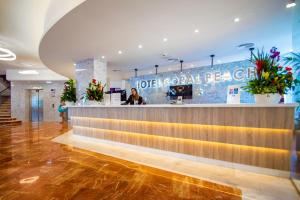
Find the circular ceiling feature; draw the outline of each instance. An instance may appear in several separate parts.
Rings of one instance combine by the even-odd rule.
[[[0,62],[1,60],[4,61],[12,61],[16,59],[16,55],[11,51],[7,49],[3,48],[0,47]]]

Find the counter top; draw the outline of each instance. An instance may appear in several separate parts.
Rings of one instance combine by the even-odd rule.
[[[178,108],[203,107],[296,107],[299,105],[296,103],[288,103],[286,104],[184,104],[180,105],[176,104],[158,104],[138,105],[85,105],[69,106],[67,106],[71,108],[73,107],[77,108],[81,107],[85,108],[92,107],[107,108],[111,107],[114,108],[118,107],[135,108],[139,107],[148,108],[146,107],[153,108],[161,107],[163,108],[167,107],[168,108]]]

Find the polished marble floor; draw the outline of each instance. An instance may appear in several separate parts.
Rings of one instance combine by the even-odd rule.
[[[145,200],[150,199],[161,200],[170,199],[174,200],[179,199],[201,199],[205,200],[216,199],[242,199],[241,190],[235,187],[231,187],[170,172],[142,165],[127,161],[61,144],[50,141],[55,137],[69,130],[68,124],[50,123],[23,123],[22,125],[9,127],[0,127],[0,199],[20,199],[24,200],[47,199],[83,199],[87,200],[92,199],[141,199]]]

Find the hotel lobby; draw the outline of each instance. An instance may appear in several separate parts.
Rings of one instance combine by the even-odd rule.
[[[143,200],[291,200],[300,200],[300,0],[134,0],[0,0],[0,200],[70,199]]]

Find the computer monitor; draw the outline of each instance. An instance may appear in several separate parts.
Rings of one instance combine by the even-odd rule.
[[[169,91],[169,95],[172,100],[178,99],[177,98],[178,96],[182,96],[184,100],[185,99],[192,99],[193,94],[192,89],[192,84],[188,85],[182,85],[170,86]]]

